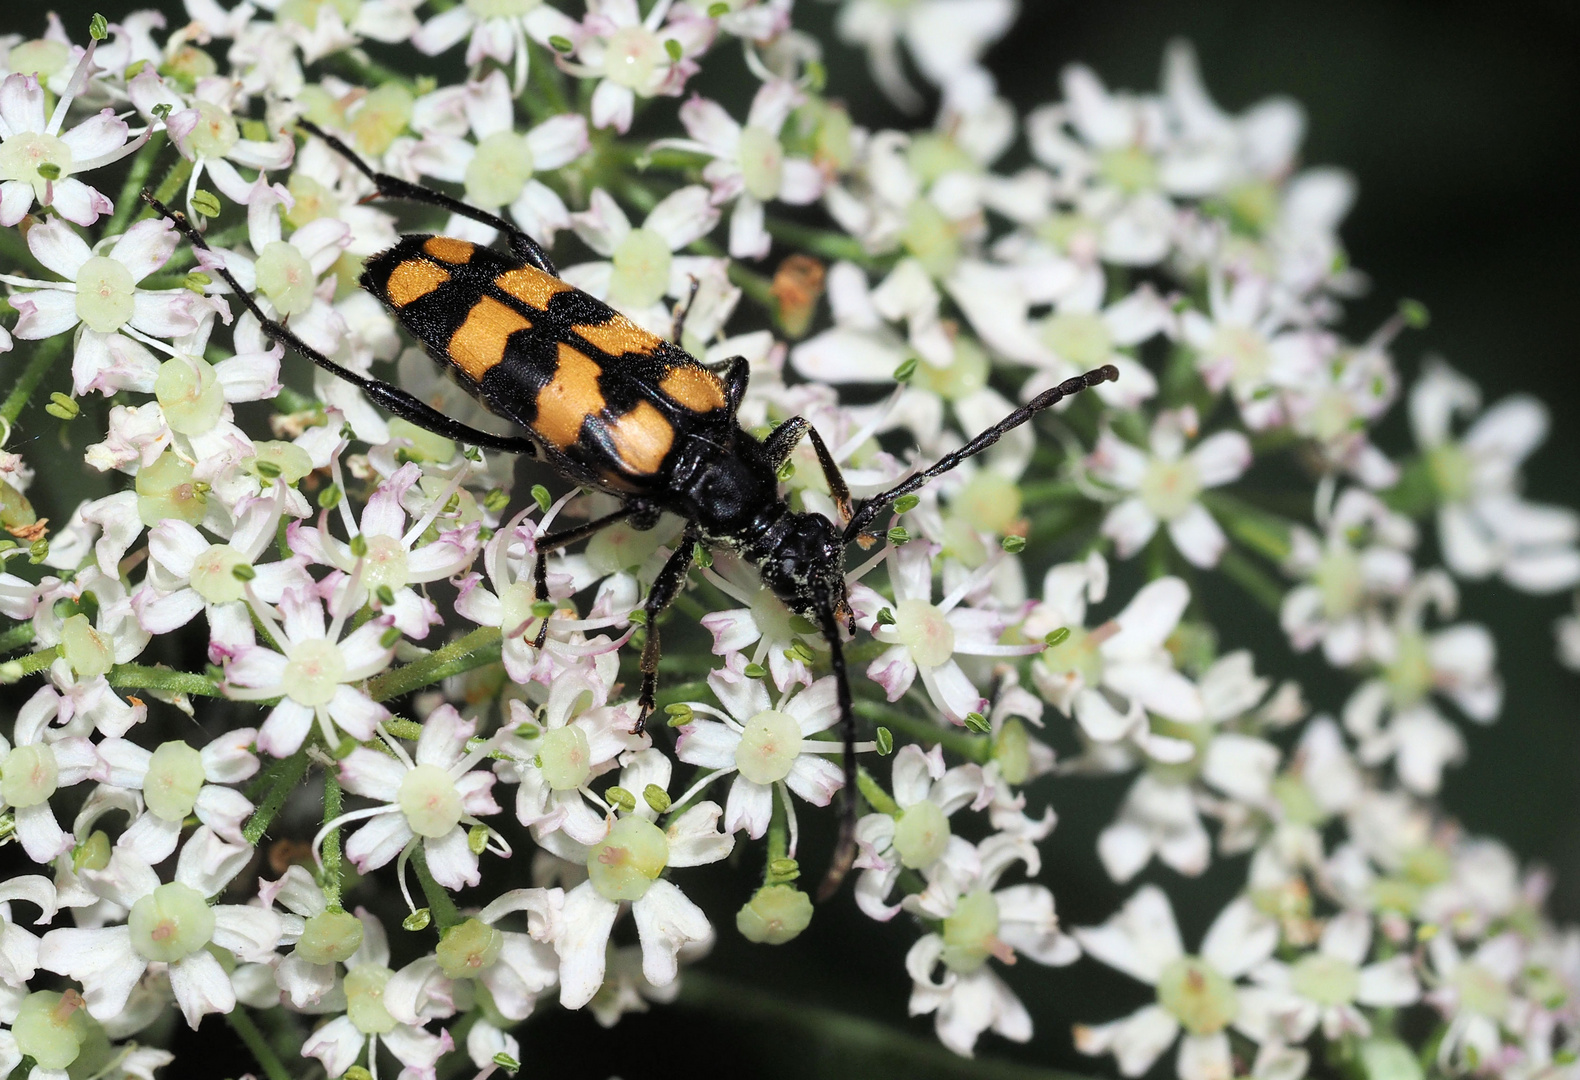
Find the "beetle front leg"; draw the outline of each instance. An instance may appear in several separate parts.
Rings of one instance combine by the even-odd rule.
[[[640,733],[655,705],[658,666],[661,653],[658,619],[673,601],[685,583],[693,558],[693,552],[699,539],[689,528],[683,536],[681,544],[670,556],[650,588],[644,607],[646,618],[647,636],[641,656],[640,667],[642,678],[638,704],[639,714],[633,734]]]

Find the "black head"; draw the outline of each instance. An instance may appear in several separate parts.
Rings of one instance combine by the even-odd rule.
[[[807,616],[819,610],[842,611],[846,606],[846,588],[844,574],[844,545],[840,530],[819,513],[791,512],[784,517],[771,548],[758,563],[763,582],[794,611]]]

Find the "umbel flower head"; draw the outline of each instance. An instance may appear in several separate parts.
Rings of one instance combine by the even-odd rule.
[[[1549,409],[1520,387],[1484,409],[1476,384],[1415,346],[1426,312],[1409,302],[1362,341],[1348,338],[1345,306],[1364,282],[1339,235],[1358,186],[1341,168],[1301,166],[1305,114],[1279,96],[1231,113],[1212,100],[1189,45],[1169,45],[1158,90],[1122,90],[1080,63],[1049,75],[1053,101],[1007,101],[985,59],[1024,7],[1009,0],[833,0],[832,35],[864,53],[877,90],[921,120],[888,129],[833,65],[847,60],[789,0],[335,0],[187,1],[182,19],[129,10],[75,28],[52,16],[0,42],[0,678],[16,708],[0,720],[0,924],[0,1073],[28,1063],[34,1080],[149,1080],[206,1073],[173,1028],[222,1013],[249,1058],[219,1057],[226,1073],[424,1080],[553,1069],[532,1025],[551,1009],[585,1009],[618,1040],[623,1016],[677,1001],[721,1031],[769,1013],[794,1016],[830,1061],[914,1014],[950,1052],[968,1057],[1075,1020],[1074,1045],[1129,1076],[1289,1080],[1334,1067],[1359,1080],[1541,1080],[1574,1070],[1580,987],[1576,932],[1543,914],[1549,878],[1447,816],[1437,800],[1473,745],[1460,723],[1519,722],[1544,655],[1488,609],[1488,592],[1561,593],[1580,581],[1580,514],[1526,495]],[[1119,1019],[1077,1007],[1098,963],[1134,978],[1145,1004]],[[773,997],[847,982],[887,1029]],[[1067,931],[1059,914],[1094,901],[1082,867],[1135,887],[1121,908]],[[1556,619],[1559,660],[1580,668],[1580,618]],[[1106,777],[1112,814],[1059,820]],[[791,541],[826,526],[832,540],[812,566]],[[732,977],[693,969],[723,940]],[[860,926],[834,915],[847,868]],[[114,202],[97,171],[131,154]],[[847,840],[820,888],[810,886],[834,835]],[[667,1041],[692,1069],[701,1043]]]

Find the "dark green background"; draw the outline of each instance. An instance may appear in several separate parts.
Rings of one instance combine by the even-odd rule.
[[[1396,352],[1407,377],[1434,351],[1479,380],[1491,399],[1514,389],[1536,392],[1552,407],[1555,432],[1528,472],[1534,498],[1580,503],[1580,398],[1575,393],[1580,175],[1575,126],[1580,114],[1580,9],[1571,3],[1225,2],[1028,3],[1019,26],[988,58],[1006,93],[1025,109],[1058,96],[1058,72],[1068,61],[1085,61],[1115,87],[1153,89],[1164,43],[1181,34],[1196,42],[1208,86],[1222,106],[1238,110],[1275,91],[1299,98],[1310,117],[1304,160],[1347,167],[1360,179],[1360,202],[1342,230],[1354,262],[1374,278],[1371,296],[1350,306],[1349,334],[1362,339],[1407,295],[1429,305],[1432,327],[1404,338]],[[1545,862],[1559,872],[1555,911],[1580,917],[1580,791],[1576,784],[1575,677],[1556,667],[1550,626],[1569,598],[1531,599],[1488,585],[1465,589],[1463,615],[1488,622],[1497,634],[1509,688],[1504,718],[1491,728],[1469,730],[1471,762],[1450,774],[1444,801],[1472,830],[1500,835],[1524,858]],[[564,1076],[809,1076],[950,1075],[947,1060],[938,1069],[815,1039],[793,1026],[730,1024],[690,1010],[662,1010],[605,1033],[588,1019],[549,1008],[523,1032],[529,1069]],[[797,944],[774,952],[742,946],[725,918],[712,970],[842,1011],[927,1032],[930,1022],[903,1018],[908,986],[900,962],[913,934],[900,923],[883,929],[831,907]],[[1038,1038],[1026,1048],[986,1038],[980,1048],[987,1056],[1113,1074],[1112,1062],[1081,1059],[1069,1046],[1068,1023],[1117,1017],[1148,996],[1132,982],[1085,961],[1053,973],[1023,962],[1010,974],[1038,1020]],[[1106,918],[1123,893],[1103,885],[1091,848],[1095,831],[1111,814],[1124,784],[1068,782],[1033,796],[1053,799],[1063,818],[1043,874],[1072,925]],[[1231,592],[1218,590],[1207,597],[1231,644],[1261,640],[1261,667],[1316,676],[1321,667],[1287,668],[1272,624]],[[215,1017],[195,1036],[181,1035],[182,1066],[171,1077],[234,1075],[249,1066]],[[1188,940],[1193,943],[1243,870],[1236,861],[1229,876],[1184,884],[1167,871],[1149,873],[1173,894]],[[831,86],[867,124],[903,123],[872,93],[859,55],[835,45],[828,54]],[[705,907],[721,915],[742,901],[740,878],[721,870],[694,875]],[[1344,684],[1312,681],[1311,696],[1320,708],[1337,708]],[[802,0],[799,22],[826,32],[832,9]],[[1395,454],[1408,448],[1408,433],[1397,417],[1383,429],[1384,446]],[[7,4],[0,30],[39,31]],[[58,9],[73,27],[84,23],[93,6]]]

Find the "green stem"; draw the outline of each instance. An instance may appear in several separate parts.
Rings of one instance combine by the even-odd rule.
[[[17,678],[22,678],[44,669],[54,662],[61,654],[60,646],[51,647],[7,663],[16,665],[15,671]]]
[[[269,1080],[292,1080],[291,1074],[248,1014],[244,1006],[238,1005],[225,1015],[226,1020],[253,1055]]]
[[[503,647],[499,628],[482,627],[422,658],[404,666],[386,672],[369,681],[368,691],[373,700],[381,703],[456,675],[465,673],[498,661]]]
[[[183,694],[210,697],[224,696],[217,681],[206,676],[184,672],[160,666],[147,666],[129,663],[116,665],[108,674],[107,678],[110,685],[118,689],[145,689],[172,694]]]
[[[21,623],[7,630],[0,634],[0,654],[10,652],[21,648],[31,643],[36,635],[32,623]]]
[[[103,235],[112,236],[122,233],[130,222],[134,213],[142,205],[138,196],[146,184],[156,158],[165,145],[168,136],[163,130],[152,133],[148,140],[134,155],[127,175],[115,204],[114,213],[103,230]]]
[[[308,767],[307,749],[305,745],[289,758],[285,759],[274,776],[263,802],[244,826],[243,836],[250,845],[256,846],[270,826],[292,791],[298,786]]]
[[[179,157],[162,179],[155,193],[155,198],[162,203],[168,205],[183,188],[193,168],[193,162],[184,157]],[[156,216],[153,208],[144,204],[139,199],[138,204],[142,208],[137,216],[137,221]]]
[[[893,815],[899,814],[901,809],[894,799],[864,767],[859,767],[857,776],[858,788],[865,800],[878,812]]]
[[[729,279],[749,297],[777,318],[779,307],[778,299],[774,293],[772,280],[768,277],[749,270],[732,260],[728,268]]]
[[[370,57],[362,49],[349,49],[324,58],[325,64],[339,74],[348,76],[358,84],[371,87],[393,82],[415,92],[415,82],[400,72]]]
[[[869,254],[859,241],[846,235],[793,222],[770,218],[765,223],[766,229],[774,238],[790,246],[833,260],[849,261],[868,269],[880,269],[887,265],[886,260]]]
[[[530,53],[530,72],[529,77],[532,87],[525,95],[525,104],[534,117],[539,120],[572,111],[565,93],[563,76],[554,62],[554,54],[545,47],[533,43],[528,46]]]
[[[1090,1080],[1077,1074],[981,1058],[959,1058],[931,1039],[917,1037],[904,1030],[835,1009],[784,999],[752,986],[692,969],[686,970],[677,1002],[681,1007],[704,1011],[756,1026],[791,1045],[814,1046],[819,1054],[840,1062],[840,1073],[855,1076],[952,1076],[982,1080]]]
[[[424,853],[420,846],[413,853],[411,861],[428,904],[429,910],[438,928],[441,933],[462,921],[459,911],[450,896],[434,879],[426,863]]]
[[[767,886],[790,883],[786,879],[774,873],[775,864],[788,857],[789,838],[788,819],[784,806],[784,802],[777,790],[772,793],[771,818],[766,837],[767,842],[763,875],[763,885]],[[795,880],[793,875],[789,880]]]
[[[1280,584],[1251,559],[1236,549],[1230,548],[1224,552],[1219,565],[1221,570],[1244,589],[1251,596],[1275,615],[1279,613],[1282,606],[1284,591]]]
[[[53,365],[64,355],[68,339],[68,335],[61,335],[42,342],[36,347],[11,392],[0,406],[0,416],[7,425],[14,424],[40,383]]]
[[[886,704],[867,700],[856,700],[853,710],[862,718],[898,729],[928,745],[937,744],[969,761],[983,764],[992,758],[992,742],[989,737],[974,735],[962,729],[944,728],[930,720],[911,714]]]
[[[323,890],[329,905],[340,904],[342,889],[342,850],[340,829],[336,827],[327,833],[322,846]],[[340,816],[343,805],[342,788],[334,770],[325,770],[325,779],[323,820],[326,824]]]
[[[1282,517],[1251,505],[1243,500],[1221,491],[1203,492],[1202,503],[1227,526],[1229,532],[1243,544],[1272,561],[1280,563],[1289,556],[1291,545],[1291,523]]]

